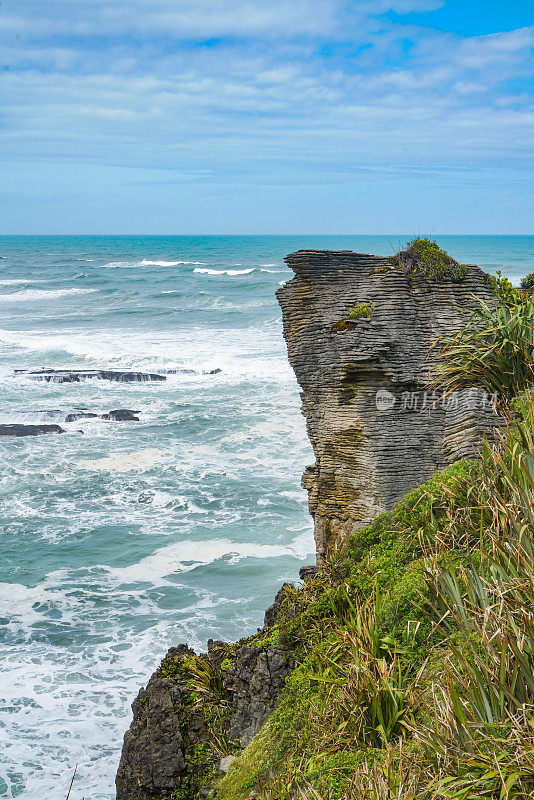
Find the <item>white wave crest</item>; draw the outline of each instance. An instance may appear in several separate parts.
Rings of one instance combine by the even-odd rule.
[[[226,275],[233,276],[249,274],[254,272],[254,268],[252,268],[241,270],[217,270],[206,268],[195,268],[194,271],[196,273],[214,275]]]
[[[150,266],[168,267],[180,265],[201,265],[206,262],[183,260],[168,261],[160,260],[156,260],[144,259],[140,261],[112,261],[102,265],[102,268],[132,268]]]
[[[151,555],[128,567],[116,568],[108,568],[110,574],[121,582],[151,581],[160,580],[173,573],[189,571],[199,566],[209,564],[228,555],[233,564],[243,558],[275,558],[287,555],[303,559],[313,551],[313,540],[309,531],[301,533],[287,545],[269,545],[254,543],[237,543],[225,538],[211,540],[178,542],[167,545],[157,550]]]
[[[260,271],[262,272],[274,274],[279,274],[287,272],[287,270],[277,270],[269,269],[262,267]]]
[[[87,294],[97,291],[93,289],[72,288],[68,289],[48,290],[29,289],[5,295],[0,295],[0,302],[4,303],[9,302],[16,302],[37,301],[55,299],[66,296],[73,295]]]
[[[25,285],[42,282],[44,281],[29,279],[2,279],[0,282],[0,286],[8,286]]]
[[[180,265],[200,265],[206,262],[197,261],[190,261],[180,260],[174,261],[152,260],[143,259],[140,263],[141,266],[159,266],[166,267]]]

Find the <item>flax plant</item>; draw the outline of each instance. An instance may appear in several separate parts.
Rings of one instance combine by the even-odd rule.
[[[482,496],[492,516],[492,524],[486,529],[480,552],[471,562],[455,570],[445,568],[434,560],[428,574],[428,583],[435,595],[435,608],[448,650],[447,668],[442,686],[434,686],[434,725],[418,735],[446,772],[433,782],[437,795],[462,800],[470,798],[533,798],[534,791],[534,393],[528,388],[517,402],[518,414],[494,447],[486,445],[484,454]]]
[[[508,280],[499,276],[495,281],[496,296],[494,304],[479,300],[479,305],[472,313],[465,327],[456,334],[442,338],[436,345],[438,354],[432,385],[443,390],[445,395],[464,388],[477,387],[492,395],[497,394],[500,411],[508,415],[515,399],[534,384],[534,296],[513,288]]]

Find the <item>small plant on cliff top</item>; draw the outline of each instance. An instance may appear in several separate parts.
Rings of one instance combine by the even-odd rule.
[[[350,310],[349,314],[349,318],[351,319],[370,318],[374,310],[374,301],[364,302],[356,304],[355,307]]]
[[[406,249],[392,257],[392,262],[396,265],[404,268],[408,279],[410,283],[414,282],[419,278],[426,278],[438,282],[444,282],[448,281],[459,282],[464,281],[467,274],[467,266],[460,264],[439,247],[436,241],[425,237],[417,237],[407,243]]]

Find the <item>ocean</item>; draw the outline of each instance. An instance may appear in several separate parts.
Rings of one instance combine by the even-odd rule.
[[[202,650],[208,638],[234,640],[255,631],[282,581],[298,579],[298,569],[314,559],[312,527],[299,477],[313,458],[300,411],[299,391],[287,360],[275,290],[292,276],[282,256],[300,248],[350,249],[381,255],[393,254],[409,236],[0,237],[0,423],[60,424],[67,433],[25,438],[0,437],[1,478],[0,492],[0,798],[65,798],[75,765],[78,769],[70,800],[111,800],[123,736],[131,720],[130,704],[170,646],[183,642]],[[440,236],[437,242],[459,260],[508,275],[515,282],[534,269],[534,237]],[[122,383],[93,377],[72,384],[38,381],[20,370],[102,368],[165,374],[166,381]],[[68,413],[104,414],[116,408],[138,411],[139,421],[112,421],[94,417],[65,422]]]

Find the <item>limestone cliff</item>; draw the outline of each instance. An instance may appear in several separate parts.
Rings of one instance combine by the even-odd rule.
[[[480,393],[465,389],[445,407],[424,393],[432,363],[431,344],[442,334],[460,328],[477,297],[489,300],[493,297],[488,277],[476,267],[461,268],[430,279],[409,264],[357,253],[304,250],[286,258],[296,277],[278,290],[290,363],[302,390],[302,407],[317,462],[304,473],[303,484],[309,493],[310,511],[314,519],[318,561],[322,562],[331,544],[382,512],[441,467],[476,453],[482,430],[493,426],[495,419],[490,407],[482,407]],[[297,659],[296,643],[274,626],[279,614],[286,590],[282,589],[266,615],[264,631],[234,645],[210,641],[207,653],[198,657],[184,645],[172,649],[133,704],[134,719],[125,739],[117,780],[117,800],[191,800],[212,795],[217,776],[251,739],[274,710]]]
[[[351,252],[302,250],[285,258],[296,276],[276,292],[282,309],[289,360],[302,390],[302,409],[317,462],[303,473],[303,486],[308,490],[310,512],[314,520],[318,563],[323,560],[330,546],[356,526],[363,524],[390,507],[406,492],[425,481],[433,472],[461,458],[473,456],[479,446],[481,432],[495,423],[492,412],[478,391],[464,391],[442,404],[425,391],[433,359],[429,349],[438,337],[458,329],[466,323],[466,311],[480,299],[490,300],[493,296],[488,276],[475,266],[464,267],[460,274],[440,275],[439,280],[412,273],[388,259]]]

